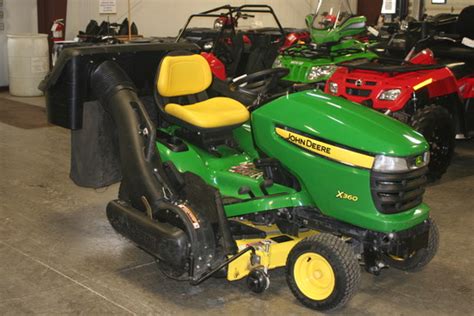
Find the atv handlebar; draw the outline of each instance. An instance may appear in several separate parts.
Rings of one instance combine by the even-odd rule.
[[[289,74],[289,69],[285,68],[273,68],[256,72],[252,74],[246,75],[241,76],[233,79],[229,84],[229,89],[232,91],[239,91],[247,94],[254,95],[262,95],[267,93],[272,89],[276,87],[279,79]]]
[[[445,36],[433,36],[433,39],[436,40],[447,40],[452,42],[455,43],[457,42],[457,40],[453,38]]]

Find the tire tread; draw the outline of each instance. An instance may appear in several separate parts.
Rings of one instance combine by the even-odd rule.
[[[300,293],[292,276],[292,265],[287,263],[286,269],[287,271],[287,281],[291,290],[295,296],[301,303],[310,308],[325,311],[335,310],[345,305],[353,296],[359,287],[361,276],[359,264],[351,247],[344,242],[339,238],[333,235],[325,233],[321,233],[303,239],[300,243],[295,246],[289,256],[289,261],[293,251],[299,251],[300,248],[304,249],[309,246],[310,249],[317,252],[317,248],[326,249],[332,252],[334,258],[338,258],[340,265],[345,272],[344,278],[346,285],[342,298],[338,301],[329,302],[320,304],[306,297]]]
[[[423,130],[430,126],[434,126],[442,123],[446,124],[444,129],[446,133],[448,133],[451,140],[449,146],[449,151],[442,164],[435,169],[433,168],[433,164],[431,161],[429,165],[428,177],[430,181],[435,181],[441,178],[441,177],[447,170],[451,162],[454,152],[455,140],[455,131],[454,122],[449,112],[444,107],[435,104],[431,104],[416,111],[411,120],[410,125],[413,128],[423,134]]]

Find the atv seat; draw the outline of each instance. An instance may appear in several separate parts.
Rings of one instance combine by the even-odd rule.
[[[157,90],[163,101],[160,105],[167,119],[186,128],[197,131],[204,131],[207,129],[224,129],[228,128],[232,129],[246,122],[249,118],[249,113],[245,106],[239,102],[230,98],[222,97],[207,98],[207,95],[203,95],[212,82],[212,75],[210,67],[205,58],[200,55],[194,54],[190,55],[168,55],[162,60],[158,70],[157,83]],[[194,98],[189,98],[191,102],[186,105],[175,102],[168,98],[173,98],[194,95],[199,95]]]
[[[232,130],[249,120],[249,112],[245,106],[234,99],[223,97],[208,98],[206,91],[212,83],[212,75],[210,67],[205,58],[199,55],[188,52],[174,52],[163,58],[158,68],[155,95],[155,99],[162,119],[182,127],[177,132],[182,137],[204,148],[210,152],[219,156],[216,147],[223,144],[236,148],[238,147],[233,138]]]

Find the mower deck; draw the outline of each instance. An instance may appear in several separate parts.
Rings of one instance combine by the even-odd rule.
[[[247,276],[254,268],[261,267],[266,271],[272,269],[283,267],[286,265],[287,258],[290,251],[298,242],[307,237],[317,234],[319,232],[312,230],[308,230],[299,233],[298,237],[290,236],[280,232],[276,225],[267,226],[261,225],[254,225],[247,221],[243,221],[244,224],[262,230],[266,232],[266,238],[261,238],[241,239],[236,241],[239,251],[241,251],[250,246],[254,247],[255,251],[255,256],[259,257],[258,262],[253,260],[251,252],[248,252],[229,264],[227,274],[227,280],[232,281],[238,280]]]

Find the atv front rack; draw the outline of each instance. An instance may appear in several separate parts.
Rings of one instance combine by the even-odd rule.
[[[349,71],[358,70],[364,70],[387,73],[391,75],[398,73],[414,72],[419,71],[439,69],[446,66],[442,64],[426,65],[413,64],[409,62],[401,60],[396,59],[384,58],[379,58],[369,62],[365,61],[359,61],[348,63],[343,63],[339,65],[349,69]]]

